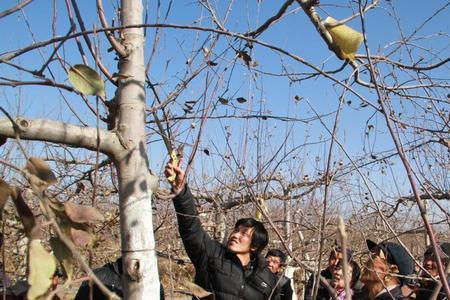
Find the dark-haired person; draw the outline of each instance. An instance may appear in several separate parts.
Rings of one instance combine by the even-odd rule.
[[[424,277],[421,281],[421,285],[416,293],[416,300],[425,300],[430,299],[433,293],[435,287],[438,281],[440,280],[438,271],[437,262],[432,246],[431,246],[426,249],[424,254],[423,267],[427,272],[422,272],[421,277]],[[439,243],[438,246],[439,255],[443,264],[444,269],[450,261],[450,243],[447,242],[443,243]],[[447,299],[444,291],[442,288],[436,298],[436,300],[440,300]],[[450,277],[447,277],[447,280],[450,284]]]
[[[252,218],[241,219],[236,222],[233,232],[229,235],[227,243],[224,245],[214,240],[205,232],[197,215],[194,200],[189,188],[184,182],[185,173],[180,167],[169,162],[166,166],[165,173],[167,179],[176,174],[175,180],[169,182],[172,187],[172,192],[176,195],[173,200],[177,216],[179,232],[184,244],[185,249],[196,270],[195,283],[207,291],[212,293],[215,300],[230,300],[239,299],[254,300],[279,299],[276,288],[277,278],[267,267],[266,260],[260,254],[268,242],[268,233],[263,224]]]
[[[324,277],[325,279],[330,280],[332,277],[333,272],[336,266],[340,263],[343,258],[343,249],[340,247],[336,247],[331,250],[328,260],[328,268],[321,270],[320,275]],[[304,300],[311,300],[313,295],[313,285],[316,275],[312,274],[309,279],[305,287]],[[321,295],[328,295],[328,290],[320,283],[318,291]],[[346,249],[347,260],[352,260],[353,253],[351,249]]]
[[[410,298],[402,294],[402,287],[407,280],[407,276],[413,275],[414,271],[414,262],[405,249],[401,245],[390,242],[382,242],[378,244],[372,241],[366,240],[370,254],[364,265],[361,276],[361,282],[365,284],[365,289],[367,293],[363,298],[356,299],[385,300],[405,300]]]
[[[122,274],[122,257],[119,257],[116,261],[108,263],[98,268],[93,270],[93,271],[96,276],[110,291],[115,293],[118,296],[122,298],[123,297]],[[80,286],[74,300],[86,300],[90,299],[91,291],[92,288],[92,300],[106,300],[110,298],[103,293],[99,287],[95,283],[91,285],[88,281],[84,281]],[[164,290],[162,284],[160,284],[160,300],[164,300]]]
[[[268,267],[272,272],[278,276],[278,281],[277,285],[280,291],[280,300],[292,300],[293,291],[291,285],[291,279],[283,274],[283,267],[285,266],[286,258],[287,258],[284,252],[278,249],[272,249],[267,252],[266,257]]]

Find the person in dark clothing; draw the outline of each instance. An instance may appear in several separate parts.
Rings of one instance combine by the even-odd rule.
[[[406,276],[411,276],[414,272],[414,265],[413,260],[402,246],[391,242],[382,242],[378,244],[372,241],[366,240],[370,254],[364,265],[361,277],[361,282],[365,283],[365,288],[367,295],[362,299],[379,300],[405,300],[410,298],[402,294],[402,287],[406,281]]]
[[[328,280],[331,280],[334,269],[340,262],[343,258],[343,249],[340,247],[336,247],[331,250],[328,260],[328,267],[320,272],[321,276]],[[313,288],[315,277],[313,273],[309,279],[306,285],[304,295],[304,300],[311,300],[313,295]],[[320,283],[318,290],[318,298],[320,294],[322,297],[327,297],[329,293],[327,289]],[[349,249],[345,249],[347,256],[347,260],[352,260],[353,252]]]
[[[287,256],[280,250],[278,249],[272,249],[267,252],[266,257],[268,267],[272,272],[278,276],[278,285],[280,292],[280,300],[292,300],[293,291],[291,285],[291,279],[283,274],[282,270],[285,264]]]
[[[221,244],[213,239],[205,232],[197,215],[194,200],[189,188],[184,182],[185,173],[179,166],[169,162],[165,169],[166,178],[172,178],[175,174],[175,179],[171,181],[172,191],[175,195],[173,201],[177,216],[179,231],[186,251],[196,270],[195,283],[207,291],[212,293],[215,300],[235,300],[240,299],[253,300],[280,299],[276,289],[277,277],[268,269],[266,261],[260,254],[268,242],[268,233],[263,224],[252,218],[239,219],[236,223],[233,231],[229,236],[226,245]]]
[[[425,300],[430,299],[436,285],[439,280],[439,275],[437,265],[437,261],[432,246],[429,246],[424,253],[423,266],[426,272],[422,272],[421,276],[423,277],[419,288],[416,293],[416,300]],[[444,268],[450,261],[450,243],[446,242],[444,243],[439,243],[439,255],[443,264]],[[447,299],[445,292],[442,288],[437,296],[436,300],[440,300]],[[447,280],[450,284],[450,277],[447,277]]]
[[[93,270],[98,279],[111,291],[117,295],[122,298],[123,296],[122,273],[122,257],[119,257],[116,261],[108,263],[99,268]],[[79,288],[74,300],[90,300],[90,291],[91,287],[88,281],[84,281]],[[93,284],[92,289],[92,300],[107,300],[108,298],[100,289],[96,284]],[[161,284],[160,289],[160,299],[164,300],[164,291]]]

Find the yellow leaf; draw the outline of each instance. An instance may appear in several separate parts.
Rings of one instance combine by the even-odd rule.
[[[330,34],[333,39],[333,43],[341,50],[341,54],[343,59],[348,59],[353,60],[355,54],[363,40],[363,35],[359,32],[345,25],[331,26],[336,23],[336,20],[331,17],[327,17],[324,23],[327,30]]]
[[[267,209],[265,205],[265,200],[263,198],[259,197],[256,199],[257,205],[258,203],[257,210],[255,215],[255,219],[259,221],[263,220],[262,219],[262,211],[268,212],[267,211]]]
[[[104,82],[97,73],[97,72],[85,65],[81,64],[78,64],[71,67],[68,73],[68,79],[77,90],[83,94],[88,95],[96,95],[100,97],[105,98],[105,86]]]
[[[27,297],[28,300],[32,300],[36,299],[40,296],[46,294],[50,287],[52,282],[52,278],[56,270],[56,262],[54,256],[48,253],[41,244],[39,240],[35,239],[30,241],[29,248],[29,271],[28,282],[30,286],[28,290]]]

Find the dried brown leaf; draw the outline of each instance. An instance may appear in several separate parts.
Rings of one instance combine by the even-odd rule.
[[[71,229],[70,227],[70,235],[73,241],[76,246],[84,248],[90,245],[93,239],[93,235],[86,231],[78,229],[72,227]]]
[[[39,158],[35,157],[30,157],[27,162],[26,168],[31,174],[35,175],[40,179],[44,181],[48,184],[52,184],[57,182],[56,177],[48,165],[45,161]]]
[[[212,295],[213,294],[205,290],[201,287],[196,284],[189,281],[185,281],[185,285],[188,290],[192,292],[193,295],[201,299],[203,299]]]
[[[18,190],[13,190],[12,194],[11,192],[12,199],[14,203],[19,216],[24,227],[25,232],[27,236],[27,237],[31,238],[30,237],[35,235],[35,233],[38,234],[39,230],[32,230],[35,228],[36,224],[35,217],[30,208],[26,203],[22,195],[22,191]]]
[[[7,200],[11,194],[12,190],[10,186],[4,181],[1,178],[0,180],[0,219],[2,219],[2,217],[3,209],[5,205]]]
[[[225,98],[221,97],[219,97],[218,100],[220,103],[225,105],[229,103],[229,100]]]
[[[248,67],[250,67],[250,63],[252,62],[252,58],[251,57],[247,52],[248,51],[238,51],[238,57],[242,59],[247,66]]]
[[[246,101],[248,100],[243,97],[239,97],[236,99],[238,103],[243,103],[248,102]]]
[[[102,222],[104,219],[103,215],[94,207],[75,204],[67,201],[64,205],[66,214],[72,222],[79,223],[89,223]]]

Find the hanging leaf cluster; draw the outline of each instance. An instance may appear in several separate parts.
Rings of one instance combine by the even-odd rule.
[[[62,235],[53,235],[49,241],[53,254],[49,253],[41,243],[42,226],[36,222],[36,218],[23,196],[23,192],[0,179],[0,217],[8,199],[11,198],[13,202],[23,226],[24,231],[29,240],[28,251],[28,267],[29,271],[28,280],[29,287],[27,296],[30,300],[46,298],[48,294],[58,262],[68,282],[72,279],[75,262],[74,256],[67,243],[80,247],[92,247],[95,236],[92,231],[91,224],[104,221],[103,215],[96,208],[75,204],[70,202],[62,203],[58,200],[46,196],[46,189],[57,182],[56,177],[46,162],[40,158],[30,157],[23,172],[36,196],[38,196],[42,215],[48,220],[56,223]]]

